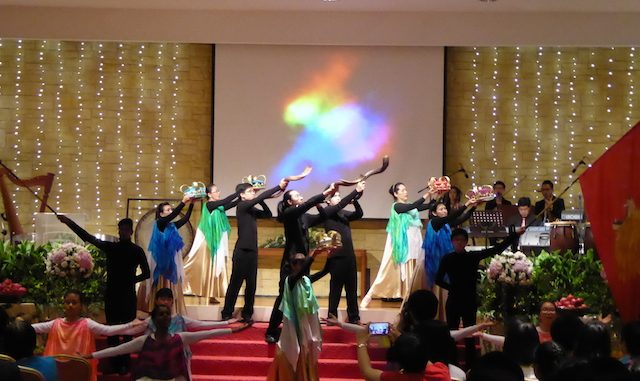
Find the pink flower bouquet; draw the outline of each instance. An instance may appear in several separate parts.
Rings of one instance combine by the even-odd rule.
[[[46,271],[49,274],[61,277],[67,277],[88,278],[94,270],[94,263],[93,258],[90,253],[85,247],[72,243],[65,243],[53,247],[52,251],[48,253],[45,259]]]

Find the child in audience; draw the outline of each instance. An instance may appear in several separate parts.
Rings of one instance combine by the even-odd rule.
[[[101,335],[109,336],[114,335],[131,335],[136,333],[145,322],[136,319],[130,323],[110,326],[98,323],[91,319],[82,317],[82,313],[84,305],[84,299],[82,293],[76,290],[68,290],[64,296],[64,318],[58,318],[47,322],[31,324],[37,334],[48,333],[48,337],[43,355],[49,356],[59,354],[77,355],[79,353],[89,353],[95,351],[95,335]],[[97,361],[91,361],[92,369],[92,380],[97,380]]]
[[[131,341],[120,345],[84,355],[87,359],[100,359],[130,353],[138,353],[138,360],[134,370],[133,376],[135,380],[145,381],[152,380],[162,380],[185,381],[190,380],[184,346],[198,341],[239,331],[247,327],[247,324],[234,328],[218,329],[195,332],[181,332],[173,334],[168,331],[172,320],[171,308],[164,305],[157,305],[151,313],[151,319],[155,328],[155,332],[138,337]]]

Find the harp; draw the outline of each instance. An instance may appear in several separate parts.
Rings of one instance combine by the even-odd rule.
[[[1,193],[4,209],[4,213],[2,216],[8,223],[11,238],[24,233],[23,229],[18,218],[8,186],[5,182],[5,178],[17,186],[25,187],[31,190],[32,187],[39,186],[43,187],[43,195],[39,198],[41,202],[39,212],[44,212],[47,205],[47,201],[52,187],[54,176],[53,172],[27,179],[21,179],[17,177],[7,168],[4,167],[0,169],[0,195]]]

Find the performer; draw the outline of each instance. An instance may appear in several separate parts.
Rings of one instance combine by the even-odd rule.
[[[443,256],[454,249],[451,243],[451,229],[450,225],[459,225],[471,217],[476,208],[477,202],[469,200],[464,204],[466,209],[461,208],[450,213],[443,202],[438,202],[433,205],[430,211],[430,218],[425,235],[424,241],[422,246],[425,252],[426,285],[429,290],[433,287],[440,262]]]
[[[185,196],[174,210],[168,202],[160,203],[156,209],[156,221],[148,248],[151,253],[149,260],[152,275],[152,279],[146,281],[145,296],[147,311],[151,310],[153,297],[158,289],[167,287],[171,289],[175,297],[176,303],[176,312],[182,315],[186,314],[186,307],[182,290],[182,285],[184,277],[184,269],[181,251],[184,246],[183,240],[177,230],[188,222],[193,208],[190,197]],[[186,216],[177,221],[171,222],[180,212],[188,202],[189,206]]]
[[[462,193],[460,189],[456,186],[452,186],[450,190],[446,193],[444,197],[444,201],[446,206],[449,211],[454,211],[461,208],[464,209],[464,204],[461,203],[461,199]]]
[[[535,221],[535,216],[531,212],[531,200],[527,197],[521,197],[517,203],[518,211],[518,215],[514,215],[506,221],[505,225],[508,226],[514,225],[515,227],[519,227],[524,228],[527,226],[540,226],[540,220]]]
[[[84,241],[92,244],[105,253],[106,257],[106,265],[105,314],[107,323],[111,325],[127,323],[133,321],[136,317],[136,301],[135,284],[149,278],[150,272],[145,253],[143,249],[130,240],[133,233],[133,221],[128,218],[120,220],[118,224],[119,242],[102,241],[89,233],[65,215],[57,215],[59,221],[65,224]],[[128,355],[121,357],[113,358],[111,362],[111,368],[125,374],[128,368],[130,360]],[[131,336],[109,336],[108,341],[110,347],[131,340]],[[141,274],[136,276],[137,268],[141,269]]]
[[[360,303],[360,308],[366,308],[374,296],[384,300],[401,298],[409,293],[413,273],[416,260],[422,260],[424,254],[422,247],[421,229],[422,225],[418,212],[423,210],[427,210],[433,205],[435,201],[424,204],[433,197],[431,193],[427,193],[412,203],[407,203],[408,197],[406,186],[402,183],[396,183],[388,190],[394,199],[391,209],[389,221],[386,228],[387,238],[379,270],[375,279],[369,290]]]
[[[320,308],[314,293],[311,281],[307,275],[315,257],[327,249],[314,249],[309,256],[299,252],[290,260],[291,274],[285,278],[282,302],[278,307],[284,315],[283,329],[278,345],[278,350],[271,366],[267,377],[267,381],[310,381],[319,380],[318,367],[318,361],[322,344],[322,335],[318,313]]]
[[[284,193],[283,198],[278,205],[278,215],[277,220],[284,224],[285,246],[280,268],[279,295],[275,301],[267,330],[265,336],[265,340],[269,343],[276,343],[279,336],[279,326],[282,320],[283,315],[279,308],[283,294],[285,279],[291,272],[290,261],[293,256],[298,253],[309,254],[309,248],[308,229],[322,222],[324,217],[322,214],[314,215],[305,213],[310,209],[323,201],[335,188],[333,184],[322,193],[315,195],[305,202],[303,197],[297,190],[289,190]]]
[[[138,353],[138,361],[133,373],[133,379],[140,381],[160,380],[187,381],[191,379],[188,370],[187,361],[184,354],[184,346],[193,343],[210,338],[237,332],[247,327],[247,325],[231,328],[207,330],[196,332],[185,332],[171,333],[169,329],[172,320],[170,307],[159,305],[152,310],[151,317],[153,323],[156,328],[155,332],[138,337],[132,341],[113,348],[109,348],[98,351],[83,351],[83,357],[90,359],[99,359],[129,353]]]
[[[243,282],[246,282],[242,318],[245,323],[253,324],[252,318],[256,287],[258,263],[257,230],[257,218],[268,218],[272,217],[272,212],[264,201],[275,193],[286,189],[288,182],[282,178],[278,186],[265,191],[257,197],[255,189],[248,182],[236,185],[236,192],[240,198],[236,210],[238,238],[235,245],[232,262],[232,272],[229,286],[226,293],[224,307],[221,313],[223,320],[231,319],[233,313],[238,294]],[[262,210],[255,208],[257,204],[261,204]]]
[[[335,192],[328,200],[329,205],[323,209],[326,217],[324,224],[325,231],[337,231],[342,236],[342,247],[334,252],[328,259],[323,270],[310,276],[312,282],[319,280],[328,273],[331,273],[329,298],[328,315],[338,316],[337,312],[343,287],[346,293],[348,321],[352,323],[360,323],[357,296],[357,268],[350,226],[350,222],[362,218],[363,211],[355,196],[361,195],[365,188],[365,181],[356,184],[356,189],[342,200],[339,192]],[[355,209],[352,213],[341,210],[352,202]]]
[[[491,257],[502,252],[513,243],[517,241],[520,233],[512,233],[498,245],[481,251],[467,252],[465,248],[468,242],[468,233],[463,229],[457,228],[451,234],[452,251],[443,257],[435,280],[437,285],[449,291],[446,306],[447,323],[450,329],[458,329],[461,319],[465,328],[476,324],[478,267],[481,260]],[[471,364],[475,356],[475,343],[473,339],[465,339],[467,365]]]
[[[499,180],[494,183],[493,187],[493,191],[496,196],[495,199],[488,201],[485,205],[485,210],[489,211],[491,210],[495,210],[498,206],[503,205],[512,205],[511,201],[503,197],[506,189],[506,186],[504,182]]]
[[[102,325],[89,318],[81,317],[84,306],[84,298],[81,292],[77,290],[67,290],[64,295],[64,317],[44,322],[31,324],[37,334],[47,333],[48,335],[44,352],[45,357],[60,354],[74,355],[95,351],[95,336],[128,335],[136,334],[146,323],[140,320],[135,319],[128,323],[116,325]],[[97,381],[97,361],[91,361],[91,381]]]
[[[553,195],[554,183],[550,180],[544,180],[541,186],[540,192],[542,193],[543,199],[535,203],[535,215],[538,215],[544,211],[542,218],[543,222],[552,222],[561,218],[562,211],[565,210],[564,200]]]
[[[217,298],[225,296],[227,286],[227,279],[226,260],[228,253],[228,235],[231,229],[228,219],[225,212],[235,206],[239,200],[236,192],[220,200],[220,191],[214,183],[207,186],[208,201],[203,204],[201,218],[192,247],[186,258],[184,269],[185,273],[184,294],[192,294],[208,298],[210,305],[219,303]]]

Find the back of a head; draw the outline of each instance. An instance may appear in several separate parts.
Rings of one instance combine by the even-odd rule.
[[[421,322],[416,328],[415,333],[420,339],[427,357],[427,360],[433,363],[440,362],[447,364],[452,364],[455,360],[456,350],[455,341],[451,336],[449,328],[447,324],[441,321],[435,320],[428,320],[430,321]]]
[[[575,356],[589,359],[592,358],[597,358],[610,357],[611,353],[611,338],[610,331],[606,325],[598,321],[590,321],[583,325],[577,338],[574,353]]]
[[[420,373],[424,372],[427,362],[424,350],[420,340],[416,335],[409,333],[405,333],[397,338],[387,352],[387,361],[395,363],[406,373]]]
[[[573,314],[560,314],[554,321],[551,326],[550,332],[553,340],[560,345],[567,354],[569,354],[573,352],[575,348],[577,338],[584,324],[578,316]]]
[[[581,381],[625,381],[632,380],[631,375],[624,365],[619,361],[611,357],[602,357],[589,359],[581,358],[571,358],[562,364],[552,381],[578,380]]]
[[[467,377],[467,381],[524,381],[524,375],[522,370],[519,365],[509,358],[502,352],[490,352],[479,358],[469,372]]]
[[[17,360],[24,358],[33,356],[33,353],[36,346],[36,332],[32,326],[24,321],[18,320],[8,324],[4,333],[4,339],[6,344],[5,353]]]
[[[539,337],[536,328],[532,323],[519,320],[516,319],[509,323],[506,330],[505,340],[503,348],[504,353],[519,365],[529,365],[533,364],[535,351],[539,344]]]
[[[552,380],[560,366],[566,357],[562,347],[558,344],[552,341],[548,341],[539,345],[535,352],[534,361],[534,368],[536,376],[540,381],[548,381]]]
[[[410,314],[413,319],[417,322],[421,322],[425,321],[434,320],[436,316],[438,307],[438,301],[436,296],[431,291],[425,290],[418,290],[410,294],[410,295],[403,307],[403,314],[402,319],[409,317],[404,314]]]

